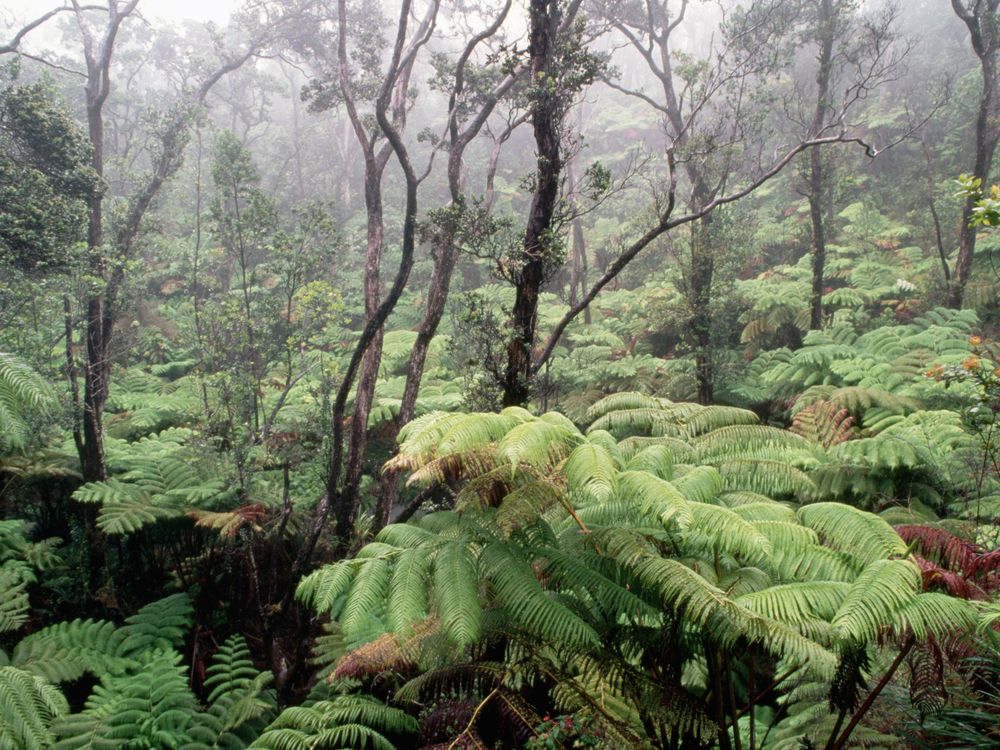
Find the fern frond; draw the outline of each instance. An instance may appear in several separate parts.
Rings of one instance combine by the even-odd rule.
[[[890,624],[904,606],[912,602],[920,588],[920,572],[916,565],[906,560],[882,560],[871,561],[850,586],[839,609],[832,620],[835,635],[840,639],[861,643],[874,641],[880,629]]]
[[[0,746],[12,748],[12,750],[47,750],[54,745],[51,729],[52,723],[69,712],[68,703],[60,691],[37,675],[14,667],[4,666],[0,668]]]
[[[617,460],[603,447],[589,442],[585,442],[573,449],[562,468],[568,481],[571,492],[579,493],[597,502],[607,500],[615,492],[618,469]]]
[[[582,645],[586,644],[595,645],[599,639],[593,628],[569,609],[550,597],[541,587],[527,562],[512,553],[505,543],[493,543],[483,550],[481,561],[483,574],[491,581],[496,596],[515,624],[525,628],[527,632],[555,644]]]
[[[118,629],[123,639],[120,650],[123,655],[129,656],[148,649],[161,649],[167,651],[181,646],[193,621],[193,606],[190,598],[187,594],[179,593],[157,600],[140,609],[136,614],[126,619],[125,625]]]
[[[438,614],[444,632],[456,643],[465,645],[476,642],[480,637],[482,616],[478,595],[478,575],[475,563],[465,542],[448,542],[440,548],[434,559],[433,571],[435,596]]]
[[[849,553],[863,564],[869,564],[880,559],[906,555],[907,550],[905,543],[885,521],[873,514],[848,506],[836,503],[816,503],[799,508],[798,515],[800,522],[820,533],[826,543],[835,549]]]

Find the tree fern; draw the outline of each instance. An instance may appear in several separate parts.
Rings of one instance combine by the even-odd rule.
[[[0,455],[25,448],[29,435],[27,416],[30,411],[38,411],[43,412],[53,405],[54,399],[51,389],[47,382],[26,363],[9,353],[0,352]]]
[[[187,731],[191,740],[181,750],[218,750],[247,747],[276,715],[276,696],[269,686],[273,676],[268,672],[259,672],[255,667],[245,641],[241,636],[231,636],[214,655],[204,686],[209,690],[207,710],[196,714],[194,725]]]
[[[0,666],[0,746],[14,750],[45,750],[54,746],[54,736],[51,730],[52,723],[69,712],[67,701],[59,690],[37,675],[11,666]]]
[[[346,694],[329,700],[319,701],[306,706],[286,708],[249,747],[264,750],[312,750],[316,748],[330,748],[334,750],[395,750],[396,746],[388,737],[415,734],[417,727],[416,720],[402,710],[387,706],[369,696]]]
[[[144,439],[111,453],[109,463],[118,474],[102,482],[93,482],[83,485],[74,492],[73,497],[80,502],[101,504],[97,525],[107,534],[127,534],[163,519],[182,518],[191,509],[227,495],[225,484],[222,480],[205,478],[198,472],[198,462],[193,452],[177,442],[159,439]]]

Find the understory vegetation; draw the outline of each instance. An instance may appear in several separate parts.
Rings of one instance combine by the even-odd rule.
[[[375,0],[257,0],[202,10],[209,23],[159,17],[140,0],[0,8],[0,633],[0,750],[570,750],[711,750],[986,749],[1000,745],[1000,194],[992,159],[1000,137],[1000,0],[925,0],[900,6],[845,0],[382,2]]]

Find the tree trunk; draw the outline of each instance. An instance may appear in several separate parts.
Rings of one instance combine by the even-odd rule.
[[[706,217],[692,226],[691,251],[691,266],[689,279],[691,314],[689,321],[689,331],[694,343],[695,353],[695,376],[697,388],[697,399],[699,404],[706,405],[714,402],[714,375],[711,354],[712,315],[711,311],[712,289],[714,274],[714,258],[709,243],[710,217]]]
[[[348,458],[344,474],[344,482],[335,518],[339,546],[347,549],[360,505],[358,491],[363,470],[367,443],[367,427],[380,365],[384,329],[380,326],[375,332],[363,358],[355,392],[354,407],[350,422]],[[381,190],[381,180],[385,162],[376,158],[366,158],[365,195],[367,219],[367,240],[364,282],[366,322],[373,319],[381,305],[380,273],[383,238],[383,208]]]
[[[982,82],[982,89],[976,123],[975,142],[975,160],[972,175],[980,180],[985,188],[988,182],[991,164],[1000,136],[1000,93],[998,87],[997,52],[1000,45],[1000,26],[996,16],[1000,0],[987,0],[975,3],[971,10],[960,0],[952,0],[953,9],[968,29],[972,46],[980,62]],[[976,242],[977,228],[970,225],[976,200],[970,196],[963,207],[959,251],[948,292],[947,303],[949,307],[957,308],[961,307],[973,262]]]
[[[110,368],[105,337],[105,302],[103,288],[88,299],[85,334],[87,358],[85,367],[84,400],[83,451],[81,458],[83,477],[86,482],[106,480],[107,476],[103,445],[103,414],[108,392],[107,378]],[[95,194],[89,202],[88,223],[88,245],[89,271],[102,284],[106,275],[103,244],[103,194]],[[92,147],[92,167],[102,179],[104,174],[104,126],[101,100],[96,101],[88,86],[88,102],[87,111],[89,135]]]
[[[397,431],[410,421],[413,417],[429,346],[442,319],[448,295],[452,273],[457,259],[458,251],[452,231],[444,231],[434,247],[435,261],[430,281],[424,316],[418,331],[408,362],[406,380],[399,413],[395,421]],[[382,477],[374,528],[376,532],[388,523],[392,508],[397,498],[400,476],[399,472],[389,472]]]
[[[530,0],[530,52],[532,81],[534,88],[531,115],[537,155],[535,188],[523,243],[525,260],[517,277],[515,301],[511,315],[512,336],[508,346],[507,364],[503,386],[503,406],[522,405],[528,400],[532,374],[532,352],[535,336],[538,300],[545,277],[546,258],[551,240],[547,235],[551,229],[558,195],[561,166],[559,93],[547,85],[553,72],[559,13],[556,0]]]
[[[822,328],[823,314],[822,300],[825,283],[824,277],[826,254],[825,217],[827,204],[827,177],[821,147],[810,150],[810,164],[808,200],[812,227],[812,282],[810,300],[810,330]],[[820,0],[817,26],[819,46],[817,77],[817,96],[811,135],[817,136],[825,121],[827,112],[830,107],[830,87],[834,38],[836,34],[833,0]]]

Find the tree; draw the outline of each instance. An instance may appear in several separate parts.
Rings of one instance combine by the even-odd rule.
[[[685,19],[689,3],[683,1],[678,12],[672,14],[665,4],[598,6],[601,15],[644,60],[663,95],[654,97],[640,90],[627,89],[609,78],[608,85],[647,104],[663,117],[667,135],[665,188],[655,204],[656,223],[639,237],[623,248],[604,272],[559,321],[530,367],[534,373],[548,361],[565,329],[639,253],[675,228],[694,224],[688,244],[690,259],[683,270],[690,314],[688,327],[695,355],[695,372],[700,402],[709,403],[713,396],[711,353],[712,320],[710,307],[715,269],[710,227],[704,221],[715,209],[748,196],[787,167],[798,154],[820,146],[837,143],[856,143],[871,157],[879,152],[860,137],[865,125],[850,123],[849,115],[877,82],[898,66],[900,53],[884,45],[867,49],[855,70],[856,76],[818,130],[803,128],[795,145],[769,144],[769,129],[761,102],[768,94],[763,82],[782,64],[791,7],[781,0],[760,0],[729,15],[720,40],[701,61],[672,51],[672,37]],[[675,208],[686,202],[687,213],[675,215]],[[734,158],[734,153],[753,154],[754,158]],[[769,159],[767,154],[776,147],[778,156]]]
[[[971,175],[983,184],[988,182],[990,169],[1000,136],[1000,75],[997,56],[1000,51],[1000,19],[998,15],[1000,0],[951,0],[952,9],[967,28],[971,45],[979,63],[982,84],[975,124],[974,159]],[[973,222],[975,206],[975,198],[968,196],[963,208],[959,250],[948,289],[948,305],[960,308],[974,258],[977,230]]]
[[[529,116],[535,141],[536,164],[532,182],[533,189],[522,247],[504,264],[510,267],[510,280],[515,287],[516,293],[510,321],[511,338],[507,346],[507,362],[503,383],[503,404],[507,406],[523,404],[528,400],[532,375],[532,354],[537,323],[538,298],[543,286],[564,261],[562,243],[555,224],[563,164],[563,128],[566,114],[575,94],[594,79],[597,73],[597,60],[580,45],[580,29],[575,26],[574,19],[581,2],[570,2],[563,7],[555,0],[531,0],[529,7]]]
[[[9,271],[35,276],[65,269],[72,262],[71,247],[82,239],[86,204],[94,195],[103,191],[104,187],[90,165],[90,144],[66,112],[51,85],[43,81],[20,85],[14,79],[0,90],[0,201],[6,207],[0,219],[0,263]]]
[[[412,268],[417,226],[417,189],[429,170],[418,176],[401,135],[409,111],[408,84],[417,56],[431,37],[440,3],[432,2],[414,31],[408,30],[412,4],[405,1],[400,9],[396,35],[387,72],[381,73],[378,54],[380,39],[369,26],[351,28],[347,0],[339,0],[334,19],[318,18],[318,29],[323,21],[333,20],[336,57],[327,62],[326,78],[317,80],[313,87],[319,109],[338,103],[344,105],[365,161],[366,244],[364,280],[365,298],[365,323],[332,404],[330,443],[324,494],[316,505],[305,540],[292,566],[296,576],[307,569],[331,513],[335,516],[338,553],[345,554],[350,548],[360,501],[359,489],[366,447],[368,421],[381,354],[383,326],[401,296]],[[382,252],[384,239],[382,181],[384,171],[391,157],[395,156],[404,176],[405,201],[400,262],[387,295],[382,299],[380,285]],[[347,48],[353,34],[359,36],[361,69],[352,66]],[[319,38],[312,38],[299,45],[320,55],[325,48]],[[374,95],[370,101],[375,128],[360,108],[364,96]],[[346,416],[348,399],[354,390],[354,408],[349,420]],[[282,598],[282,609],[291,603],[293,592],[289,589]],[[345,442],[344,423],[349,422],[349,437]]]
[[[494,110],[524,75],[524,67],[511,71],[494,83],[491,76],[475,69],[473,57],[481,46],[489,42],[502,26],[510,13],[513,0],[508,0],[494,18],[466,43],[452,70],[445,60],[438,59],[439,66],[447,68],[438,77],[450,82],[447,86],[449,100],[445,134],[448,157],[447,170],[449,204],[431,215],[427,221],[433,266],[426,297],[425,310],[407,365],[406,380],[398,414],[394,420],[396,433],[413,418],[429,346],[435,335],[445,310],[453,271],[460,253],[464,224],[475,223],[465,187],[464,154],[486,124]],[[383,473],[374,525],[376,531],[387,523],[398,493],[399,474],[395,472]],[[490,87],[484,90],[474,85],[484,78]],[[471,83],[466,78],[471,75],[473,79]]]
[[[830,212],[829,175],[825,168],[823,151],[818,148],[810,150],[807,196],[812,228],[812,285],[810,303],[810,330],[822,327],[823,313],[824,276],[826,249],[826,229],[825,224]],[[811,130],[817,133],[822,127],[832,103],[831,87],[833,72],[834,45],[839,36],[837,27],[842,25],[843,14],[852,12],[854,8],[845,3],[836,3],[832,0],[819,0],[816,10],[815,37],[818,50],[817,55],[815,108]]]
[[[808,9],[814,16],[808,24],[808,34],[816,47],[815,102],[808,133],[820,134],[836,106],[836,87],[842,86],[872,90],[894,79],[907,52],[905,45],[896,54],[891,51],[898,38],[893,29],[896,20],[894,11],[890,8],[869,17],[861,16],[854,0],[817,0]],[[812,285],[810,301],[810,329],[822,328],[826,251],[833,200],[833,167],[827,149],[818,148],[810,150],[804,193],[808,201],[812,238]]]
[[[800,685],[825,681],[833,708],[812,726],[796,727],[799,742],[825,740],[831,749],[844,747],[915,643],[974,626],[977,616],[970,602],[922,589],[920,571],[887,521],[847,505],[815,501],[794,511],[778,500],[810,491],[811,480],[790,465],[799,449],[811,450],[801,438],[757,424],[755,414],[738,409],[671,402],[636,393],[619,393],[594,404],[586,432],[556,412],[536,417],[515,406],[494,414],[430,414],[407,425],[394,465],[419,486],[446,484],[456,489],[455,510],[429,514],[414,524],[389,525],[355,558],[324,567],[303,579],[298,595],[318,612],[331,614],[344,640],[365,643],[369,662],[341,660],[339,676],[387,675],[389,669],[410,677],[395,696],[423,704],[457,694],[477,707],[452,720],[446,742],[479,741],[501,732],[530,738],[554,708],[594,720],[614,747],[742,749],[741,721]],[[894,659],[862,701],[861,671],[884,642]],[[454,657],[437,668],[418,668],[423,647],[443,653],[449,643]],[[479,719],[497,710],[505,722]]]

